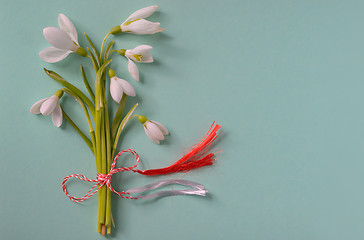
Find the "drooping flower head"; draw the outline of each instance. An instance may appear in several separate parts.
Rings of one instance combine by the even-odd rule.
[[[30,110],[30,113],[35,114],[41,114],[45,116],[49,116],[52,112],[52,119],[53,123],[56,127],[60,127],[62,123],[63,118],[62,111],[60,106],[59,101],[63,94],[63,90],[58,90],[53,96],[46,98],[40,100],[33,104]]]
[[[134,61],[140,63],[151,63],[153,62],[153,58],[150,52],[152,48],[151,46],[147,45],[140,45],[132,49],[121,49],[117,51],[119,54],[124,56],[128,58],[128,68],[129,72],[133,78],[137,81],[139,81],[139,71]]]
[[[119,103],[121,99],[123,94],[125,94],[129,96],[136,96],[134,87],[133,87],[130,83],[123,79],[117,77],[115,73],[112,69],[110,69],[108,75],[109,73],[110,81],[110,93],[112,97],[115,102]]]
[[[81,56],[85,57],[87,55],[86,50],[79,46],[78,41],[78,37],[76,29],[71,21],[63,14],[59,14],[58,18],[59,28],[53,27],[47,27],[43,29],[43,34],[46,39],[53,47],[46,48],[39,52],[39,56],[45,61],[51,63],[59,62],[69,55],[71,52],[75,52]]]
[[[159,22],[151,22],[147,20],[143,19],[148,17],[154,13],[158,8],[158,7],[159,6],[156,5],[152,6],[146,7],[136,11],[127,18],[122,24],[111,29],[110,33],[115,34],[123,32],[136,34],[140,35],[145,34],[153,34],[155,33],[164,31],[166,29],[161,28]]]
[[[139,116],[138,118],[139,122],[143,125],[145,132],[149,139],[158,144],[160,144],[160,140],[164,140],[164,135],[168,135],[169,133],[166,127],[160,123],[155,121],[149,120],[144,116]]]

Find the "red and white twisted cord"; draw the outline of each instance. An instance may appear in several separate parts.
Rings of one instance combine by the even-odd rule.
[[[207,192],[202,185],[192,181],[172,179],[159,181],[142,187],[119,192],[114,189],[111,185],[113,174],[126,171],[130,171],[144,175],[160,175],[184,171],[189,171],[189,170],[213,164],[214,160],[214,154],[212,153],[207,154],[210,146],[217,138],[217,132],[220,128],[220,125],[213,123],[207,134],[205,136],[199,143],[194,145],[190,152],[185,155],[175,163],[168,167],[159,169],[143,170],[136,169],[140,161],[139,155],[133,149],[128,149],[118,153],[115,157],[111,166],[109,174],[102,174],[98,173],[96,179],[90,179],[80,174],[74,174],[65,177],[62,183],[62,188],[66,195],[74,202],[82,202],[94,195],[101,187],[105,185],[113,192],[119,196],[126,199],[146,199],[164,196],[179,195],[199,195],[204,196]],[[74,197],[69,194],[66,188],[66,182],[71,178],[75,178],[84,181],[96,183],[83,197]],[[130,196],[130,193],[142,193],[168,184],[177,184],[191,187],[194,189],[162,191],[155,193],[136,197]],[[136,159],[135,166],[116,168],[116,162],[119,157],[126,152],[128,152],[134,155]]]

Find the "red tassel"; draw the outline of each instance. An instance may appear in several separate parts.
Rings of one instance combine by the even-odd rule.
[[[206,155],[208,151],[210,146],[216,139],[218,137],[217,132],[221,127],[221,126],[217,124],[214,127],[215,121],[210,128],[209,131],[201,141],[196,145],[192,149],[192,150],[182,157],[182,158],[172,165],[168,167],[159,169],[141,170],[136,170],[138,173],[149,176],[154,175],[160,175],[173,173],[178,172],[183,172],[209,165],[212,165],[215,161],[213,152]]]

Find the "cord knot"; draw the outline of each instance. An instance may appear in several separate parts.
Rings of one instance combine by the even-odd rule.
[[[102,174],[98,173],[97,176],[97,181],[101,184],[105,184],[106,182],[111,181],[112,174],[108,173],[109,174]]]

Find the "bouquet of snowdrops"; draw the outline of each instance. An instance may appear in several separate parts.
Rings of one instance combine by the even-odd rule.
[[[139,82],[139,73],[136,63],[150,63],[154,61],[150,51],[152,47],[148,45],[140,45],[132,49],[113,49],[114,40],[107,44],[107,38],[111,35],[126,33],[142,35],[147,34],[153,34],[164,31],[159,22],[151,22],[145,19],[157,10],[159,6],[151,6],[139,10],[130,15],[122,24],[114,27],[107,33],[103,40],[99,51],[85,32],[85,36],[90,46],[85,48],[80,46],[76,29],[70,20],[63,14],[59,14],[58,21],[59,27],[47,27],[43,29],[44,38],[54,47],[49,47],[39,52],[40,58],[49,63],[57,63],[73,53],[89,58],[94,69],[95,75],[94,81],[90,82],[81,64],[80,69],[82,77],[88,96],[78,88],[53,71],[44,69],[46,74],[63,86],[51,96],[40,100],[33,104],[30,110],[32,114],[52,115],[52,121],[56,127],[62,126],[63,116],[82,138],[96,158],[97,179],[89,179],[79,174],[75,174],[65,177],[63,183],[63,190],[70,199],[75,202],[81,202],[98,192],[98,210],[97,231],[103,235],[111,233],[112,218],[111,207],[111,191],[124,198],[135,199],[148,198],[171,195],[186,195],[191,194],[204,196],[207,191],[202,185],[191,181],[174,179],[160,181],[143,187],[121,192],[114,190],[111,185],[112,175],[122,171],[130,171],[145,175],[157,175],[185,171],[212,164],[214,160],[212,153],[206,155],[208,147],[217,137],[216,133],[220,126],[211,127],[210,131],[200,143],[195,145],[191,151],[174,164],[168,167],[160,169],[144,170],[136,169],[139,159],[138,153],[130,149],[121,152],[114,157],[119,137],[127,123],[133,118],[137,118],[142,125],[147,136],[154,142],[158,144],[169,134],[167,128],[157,121],[150,120],[145,116],[133,114],[139,103],[135,105],[124,114],[127,98],[136,95],[134,88],[128,81],[118,77],[113,69],[109,68],[111,54],[118,54],[128,59],[128,70],[132,78]],[[85,134],[67,114],[60,104],[60,100],[65,94],[71,96],[79,103],[86,117],[90,133]],[[65,185],[68,179],[73,177],[81,180],[96,183],[84,197],[77,198],[68,194]],[[137,197],[130,196],[131,193],[142,193],[167,184],[177,184],[190,187],[194,189],[165,191]],[[126,151],[135,155],[137,161],[136,165],[126,168],[115,168],[117,158]],[[112,99],[119,105],[114,116],[110,115],[107,99],[107,84],[109,84],[109,91]]]

